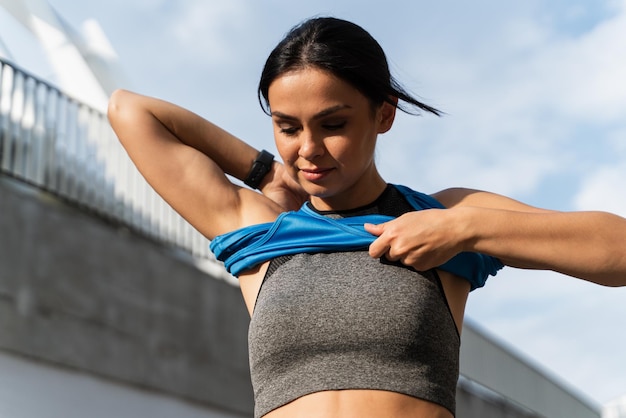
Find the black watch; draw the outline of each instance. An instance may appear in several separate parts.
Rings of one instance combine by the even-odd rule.
[[[271,170],[274,158],[274,155],[265,150],[262,150],[255,159],[251,169],[244,181],[245,184],[254,189],[258,189],[259,186],[266,174]]]

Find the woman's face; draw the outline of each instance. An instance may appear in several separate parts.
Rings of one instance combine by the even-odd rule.
[[[339,210],[353,208],[367,204],[376,199],[385,188],[385,183],[376,170],[374,156],[377,135],[390,129],[395,115],[395,107],[387,103],[373,110],[370,101],[351,85],[325,71],[313,68],[307,68],[286,73],[273,81],[269,88],[268,94],[277,148],[289,173],[311,196],[311,201],[318,210]]]

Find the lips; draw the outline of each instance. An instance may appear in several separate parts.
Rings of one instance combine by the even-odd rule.
[[[309,181],[318,181],[322,179],[328,175],[333,169],[331,168],[306,168],[308,169],[301,168],[300,171],[305,179]]]

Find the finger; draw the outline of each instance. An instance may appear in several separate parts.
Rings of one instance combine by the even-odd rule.
[[[369,247],[369,255],[373,258],[380,258],[384,256],[389,251],[390,247],[388,243],[384,239],[378,238],[371,243]]]
[[[365,223],[364,225],[364,229],[371,234],[376,236],[380,236],[383,233],[384,229],[384,224],[377,224]]]
[[[390,246],[384,255],[384,258],[388,261],[396,262],[397,261],[402,261],[402,260],[405,256],[403,253],[396,251],[394,247]]]

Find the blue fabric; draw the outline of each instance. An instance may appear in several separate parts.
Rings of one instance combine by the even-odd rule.
[[[368,215],[334,219],[326,217],[317,213],[304,204],[300,210],[281,213],[274,222],[254,225],[221,235],[212,240],[210,248],[218,260],[223,261],[227,270],[235,276],[259,264],[279,256],[301,253],[311,253],[367,250],[376,237],[365,231],[364,223],[378,224],[392,220],[392,217],[383,215]],[[464,278],[470,282],[472,290],[484,286],[489,275],[495,275],[504,265],[496,258],[477,253],[462,252],[437,268]],[[409,203],[417,210],[436,208],[443,209],[443,205],[431,196],[412,190],[404,186],[394,185],[406,198]]]

